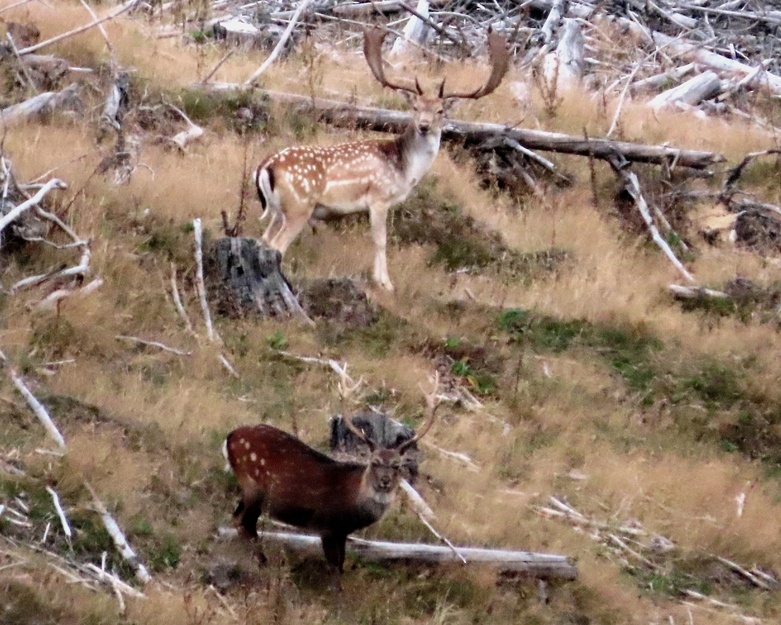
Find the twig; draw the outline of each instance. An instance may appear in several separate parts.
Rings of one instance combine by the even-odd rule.
[[[0,9],[0,13],[16,8],[16,7],[25,5],[32,1],[33,0],[20,0],[20,1],[5,7],[1,8]]]
[[[105,22],[113,19],[128,11],[138,3],[138,0],[133,0],[120,6],[117,10],[102,18],[93,21],[87,24],[66,32],[34,45],[19,50],[20,55],[28,54],[72,36],[79,34]]]
[[[290,36],[303,10],[310,4],[311,0],[301,0],[287,27],[269,56],[264,62],[244,83],[245,86],[252,86],[257,79],[261,76],[276,59],[281,52]]]
[[[59,497],[56,491],[54,491],[50,486],[46,486],[46,490],[52,498],[54,507],[69,543],[71,539],[72,533],[71,529],[64,511],[61,505]]]
[[[4,216],[0,218],[0,233],[9,224],[19,217],[25,211],[36,205],[53,189],[67,189],[67,184],[59,179],[56,178],[49,181],[30,199],[18,205]]]
[[[168,106],[180,115],[188,125],[188,129],[178,133],[170,139],[183,152],[188,142],[200,138],[204,133],[204,129],[200,126],[196,124],[179,108],[172,104],[168,104]]]
[[[43,405],[38,401],[25,384],[23,380],[18,376],[14,367],[10,365],[4,353],[0,349],[0,359],[6,366],[9,377],[19,392],[25,399],[32,410],[44,426],[50,436],[61,449],[66,449],[65,441],[62,435],[56,426]]]
[[[10,32],[6,32],[6,37],[10,45],[11,49],[19,64],[21,70],[31,89],[37,94],[39,93],[35,83],[31,76],[27,67],[20,55]]]
[[[122,340],[158,348],[162,350],[170,352],[180,356],[188,356],[192,354],[192,352],[185,351],[175,348],[169,347],[160,342],[141,339],[137,337],[124,335],[118,335],[114,337],[118,340]]]
[[[31,287],[56,278],[62,278],[72,276],[83,276],[89,273],[90,269],[90,265],[91,251],[88,244],[84,244],[79,264],[73,267],[58,271],[53,271],[48,273],[30,277],[21,280],[11,286],[11,293],[23,288]]]
[[[435,514],[422,497],[406,479],[402,478],[400,481],[400,486],[409,499],[411,504],[417,513],[429,519],[436,518]]]
[[[98,22],[97,27],[105,41],[108,50],[112,57],[114,57],[114,50],[107,33],[101,22],[99,24]],[[81,4],[95,21],[100,19],[89,5],[85,0],[80,0]]]
[[[235,54],[236,50],[235,48],[229,51],[215,66],[206,76],[201,82],[201,84],[206,85],[209,81],[216,73],[225,62],[231,58]]]
[[[187,330],[192,336],[197,336],[189,317],[182,303],[179,292],[177,281],[177,271],[176,266],[172,260],[171,265],[171,285],[173,301],[177,311],[184,322]]]
[[[232,376],[238,379],[241,378],[239,374],[227,359],[224,354],[221,353],[219,356],[219,359],[221,363]]]
[[[760,579],[755,575],[734,562],[720,556],[716,556],[717,560],[740,575],[744,577],[756,586],[765,590],[771,590],[771,585]]]
[[[195,218],[193,222],[195,242],[196,247],[195,251],[196,271],[196,286],[207,331],[207,337],[211,343],[215,341],[215,334],[213,328],[211,316],[206,298],[203,269],[202,236],[202,227],[200,218]]]
[[[130,565],[135,571],[136,577],[141,583],[145,584],[151,581],[151,576],[132,548],[129,544],[124,534],[116,521],[111,515],[90,484],[85,481],[85,486],[92,496],[94,505],[100,515],[104,525],[120,554]]]
[[[617,158],[613,158],[608,161],[616,173],[624,182],[625,188],[633,199],[654,241],[657,245],[664,253],[679,272],[690,282],[696,285],[697,282],[695,278],[683,265],[678,259],[668,244],[661,235],[654,223],[650,213],[645,199],[642,193],[637,176],[634,172],[628,171],[624,165]]]
[[[444,449],[428,441],[421,440],[420,442],[432,448],[444,456],[458,461],[464,464],[468,470],[475,472],[479,471],[480,467],[475,463],[465,454]]]

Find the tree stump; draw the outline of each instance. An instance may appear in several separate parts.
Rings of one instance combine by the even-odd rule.
[[[392,448],[412,438],[415,434],[412,429],[386,415],[372,412],[360,412],[352,415],[352,421],[355,426],[380,447]],[[344,423],[340,414],[330,419],[331,433],[329,446],[332,452],[338,457],[350,459],[357,459],[367,460],[370,453],[368,445],[353,434]],[[413,485],[419,473],[418,464],[419,455],[417,443],[413,443],[403,457],[402,476]]]
[[[204,267],[210,293],[217,312],[230,317],[242,317],[256,315],[266,317],[285,318],[296,317],[313,326],[312,321],[299,304],[289,282],[280,269],[281,254],[256,239],[240,237],[225,237],[215,241],[207,250]]]

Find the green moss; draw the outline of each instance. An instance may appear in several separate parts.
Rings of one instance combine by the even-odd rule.
[[[217,118],[227,124],[230,129],[239,132],[244,132],[248,131],[254,133],[267,131],[269,122],[268,103],[266,98],[252,90],[228,90],[222,91],[191,89],[182,89],[173,99],[179,101],[184,112],[196,123],[205,124]],[[249,114],[241,115],[240,111],[248,111]]]

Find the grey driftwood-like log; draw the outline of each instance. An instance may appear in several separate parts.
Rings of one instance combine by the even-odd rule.
[[[280,267],[281,256],[278,251],[266,246],[256,239],[239,237],[224,237],[214,242],[208,251],[204,267],[211,294],[215,300],[218,312],[231,316],[257,315],[282,318],[294,317],[313,324],[300,305]]]
[[[468,565],[475,564],[496,566],[500,571],[525,575],[536,578],[547,579],[575,580],[578,575],[577,566],[567,556],[520,551],[466,547],[456,546],[457,552],[465,558]],[[371,541],[349,537],[347,543],[348,551],[365,559],[377,561],[412,561],[433,564],[463,564],[449,547],[414,543],[398,543],[383,541]],[[274,542],[296,551],[319,553],[321,549],[321,540],[319,536],[281,532],[259,531],[260,540]],[[219,528],[220,536],[225,539],[237,538],[238,534],[234,528]]]
[[[678,166],[696,169],[705,169],[726,159],[715,152],[688,150],[665,146],[616,141],[606,139],[581,137],[559,133],[510,127],[502,124],[448,120],[443,128],[442,141],[477,143],[488,141],[494,146],[498,140],[514,141],[529,149],[571,154],[607,160],[619,154],[629,161],[660,164],[672,163]],[[313,98],[303,95],[258,89],[257,92],[275,102],[294,105],[311,110],[314,106],[324,121],[338,126],[359,127],[386,132],[398,132],[409,123],[410,116],[407,112],[371,107],[360,107],[329,99]],[[241,89],[236,83],[212,83],[198,86],[219,90]]]
[[[79,96],[79,86],[76,82],[58,92],[48,92],[37,95],[23,102],[6,107],[0,111],[0,117],[5,125],[9,125],[35,117],[43,117],[57,110],[80,110],[83,105]]]

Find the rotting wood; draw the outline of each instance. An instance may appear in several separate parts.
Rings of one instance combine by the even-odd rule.
[[[567,556],[518,551],[455,546],[457,550],[470,564],[494,565],[504,572],[520,573],[537,578],[553,578],[565,580],[576,580],[579,573],[573,561]],[[364,540],[348,536],[347,550],[365,559],[379,561],[413,561],[433,564],[462,563],[450,548],[434,545]],[[291,549],[308,552],[313,551],[319,552],[321,548],[321,540],[319,536],[281,532],[272,532],[264,531],[258,533],[261,540],[279,543]],[[218,532],[221,539],[231,540],[239,536],[234,528],[219,528]]]
[[[281,271],[281,256],[279,252],[252,238],[224,237],[214,242],[208,253],[208,270],[210,286],[215,295],[218,311],[229,316],[240,316],[253,313],[263,316],[282,318],[290,317],[298,319],[313,327],[313,322],[300,305],[287,279]]]
[[[81,105],[79,94],[80,87],[77,83],[73,83],[59,92],[46,92],[35,96],[23,102],[6,107],[0,111],[0,119],[5,126],[9,126],[18,122],[38,116],[48,115],[57,110],[77,110]]]
[[[507,139],[516,141],[527,148],[590,157],[607,160],[619,154],[629,161],[659,164],[671,163],[677,166],[698,169],[705,169],[725,160],[724,156],[714,152],[689,150],[657,145],[643,144],[595,138],[586,138],[560,133],[510,127],[502,124],[473,122],[450,119],[445,124],[442,133],[442,141],[477,143],[488,140]],[[406,112],[372,107],[361,107],[338,101],[284,92],[256,90],[272,101],[299,106],[305,110],[318,110],[323,120],[336,126],[359,127],[382,132],[398,132],[409,123],[411,115]],[[197,84],[197,88],[209,88],[219,91],[242,89],[240,85],[233,83],[211,83],[207,85]]]

